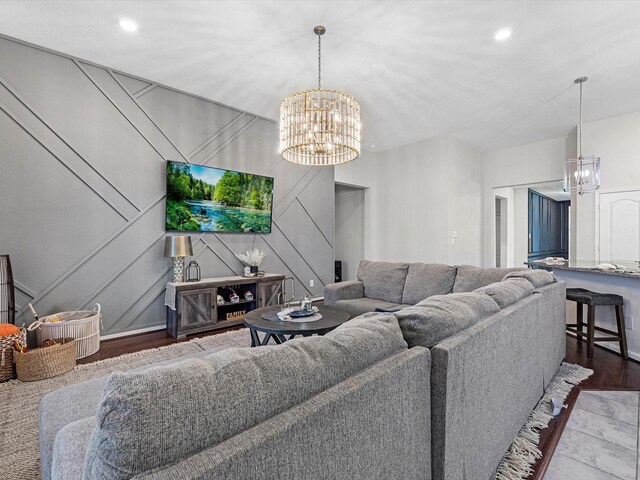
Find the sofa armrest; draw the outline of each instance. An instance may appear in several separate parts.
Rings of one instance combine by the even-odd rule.
[[[356,299],[364,297],[364,287],[362,282],[358,281],[346,281],[327,285],[326,284],[324,291],[324,303],[327,305],[335,305],[337,301],[342,300]]]

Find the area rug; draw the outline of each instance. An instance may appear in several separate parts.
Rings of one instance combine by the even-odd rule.
[[[518,434],[507,453],[503,458],[496,473],[495,480],[520,480],[528,478],[533,472],[532,467],[543,455],[538,447],[540,438],[539,432],[548,426],[549,422],[555,417],[552,415],[553,409],[550,399],[554,398],[563,402],[575,386],[592,375],[593,371],[574,364],[562,363],[554,377],[549,384],[543,396]]]
[[[40,478],[37,420],[38,407],[41,399],[47,393],[72,384],[105,376],[114,371],[123,371],[190,354],[217,347],[248,347],[250,343],[249,329],[242,329],[157,348],[124,355],[88,364],[79,365],[72,371],[60,376],[36,382],[23,382],[12,380],[0,384],[0,407],[3,411],[0,417],[0,477],[4,480],[31,480]],[[64,404],[59,407],[64,410]]]

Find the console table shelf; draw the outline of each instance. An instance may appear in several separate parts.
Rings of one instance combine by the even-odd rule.
[[[266,274],[258,277],[228,277],[210,278],[195,282],[167,283],[167,292],[172,291],[175,295],[167,295],[165,303],[167,327],[168,333],[177,338],[183,338],[187,335],[238,325],[243,323],[244,314],[254,309],[277,304],[279,295],[284,293],[284,284],[285,276],[278,274]],[[227,302],[217,305],[217,295],[227,298],[230,289],[237,293],[241,298],[240,302]],[[243,295],[247,290],[253,294],[254,300],[243,300]]]

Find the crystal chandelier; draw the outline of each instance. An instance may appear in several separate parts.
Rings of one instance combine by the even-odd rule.
[[[280,153],[285,160],[293,163],[312,166],[331,166],[355,160],[360,154],[360,104],[354,97],[339,91],[321,89],[321,37],[326,31],[325,26],[316,26],[313,31],[318,37],[318,88],[292,94],[283,100],[280,107]]]
[[[579,147],[578,158],[570,159],[565,162],[564,181],[564,192],[570,192],[577,193],[581,195],[586,192],[597,190],[600,186],[600,157],[592,156],[582,156],[582,93],[583,83],[587,81],[588,77],[580,77],[573,82],[580,86],[580,116],[578,134],[579,142]]]

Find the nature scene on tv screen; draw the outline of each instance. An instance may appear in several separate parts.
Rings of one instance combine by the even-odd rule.
[[[243,232],[256,232],[269,233],[271,229],[271,214],[272,208],[273,178],[178,162],[168,161],[167,169],[166,229],[176,231],[201,231],[234,233]]]

